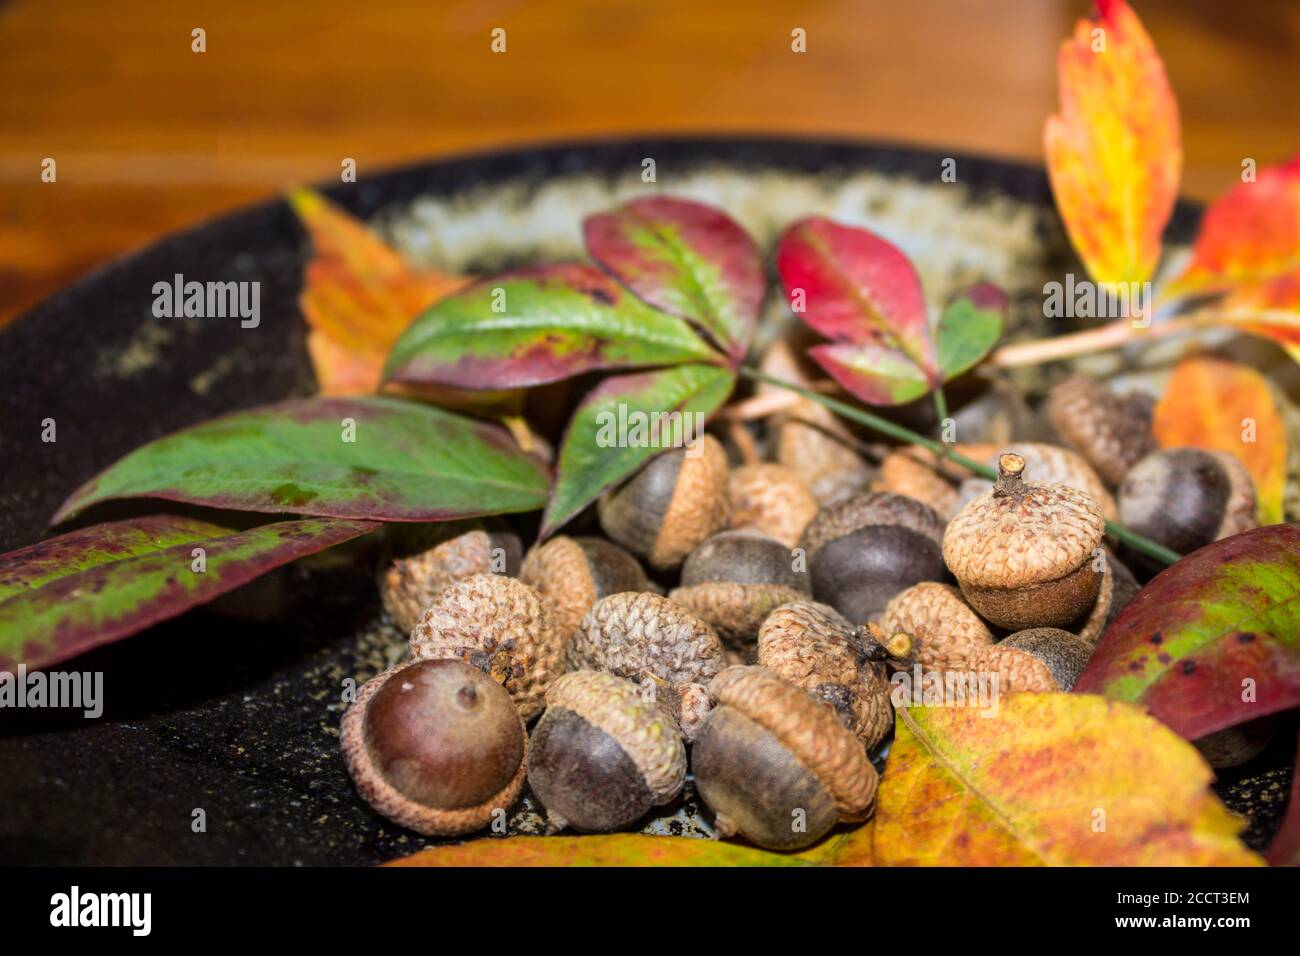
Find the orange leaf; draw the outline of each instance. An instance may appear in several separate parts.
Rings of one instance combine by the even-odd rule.
[[[1059,57],[1060,113],[1049,118],[1044,131],[1047,165],[1057,206],[1074,246],[1093,280],[1101,283],[1144,282],[1151,277],[1160,255],[1161,235],[1174,206],[1181,172],[1182,154],[1178,109],[1161,61],[1140,20],[1124,0],[1099,0],[1097,18],[1078,21],[1073,38],[1063,44]]]
[[[1195,748],[1136,706],[1091,695],[1025,693],[1001,697],[996,712],[974,707],[900,708],[895,739],[880,788],[874,830],[875,861],[879,865],[1260,865],[1260,859],[1236,839],[1242,822],[1228,812],[1208,788],[1214,774]]]
[[[1286,474],[1286,429],[1268,380],[1253,368],[1222,359],[1199,357],[1184,360],[1178,365],[1155,411],[1152,428],[1161,447],[1194,447],[1233,454],[1246,466],[1254,481],[1258,497],[1259,519],[1264,525],[1282,522]]]
[[[435,301],[465,284],[466,279],[430,270],[418,270],[360,222],[313,190],[299,189],[289,193],[288,200],[312,238],[315,255],[306,268],[300,305],[309,325],[308,347],[322,395],[353,394],[374,392],[379,386],[383,361],[394,342],[416,316]]]
[[[774,853],[749,847],[707,839],[631,834],[605,834],[607,835],[483,838],[456,845],[431,847],[413,855],[390,862],[387,866],[427,866],[440,867],[495,866],[499,867],[552,866],[794,866],[810,865],[798,856]]]

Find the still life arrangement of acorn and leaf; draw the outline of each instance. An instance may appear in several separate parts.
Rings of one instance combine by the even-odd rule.
[[[362,686],[342,718],[339,749],[359,796],[385,818],[421,834],[458,839],[411,857],[417,863],[603,862],[853,864],[1257,864],[1266,860],[1240,842],[1241,823],[1209,789],[1216,770],[1252,759],[1300,702],[1300,526],[1286,523],[1288,397],[1264,373],[1211,351],[1205,335],[1268,339],[1300,362],[1300,160],[1256,170],[1206,211],[1190,259],[1156,287],[1149,305],[1060,338],[1002,343],[1006,296],[986,283],[934,303],[904,253],[871,229],[815,217],[788,224],[774,249],[761,249],[724,210],[653,191],[582,223],[589,261],[531,265],[488,276],[455,276],[416,268],[361,223],[310,190],[289,197],[315,245],[301,299],[321,395],[227,415],[140,447],[74,492],[53,518],[57,526],[101,502],[132,497],[263,517],[238,527],[166,512],[78,528],[0,558],[0,665],[45,668],[227,594],[294,560],[360,540],[382,555],[377,581],[385,613],[409,638],[409,656]],[[1046,126],[1047,163],[1058,211],[1093,289],[1112,292],[1152,282],[1180,179],[1181,147],[1176,103],[1152,43],[1124,0],[1111,0],[1062,47],[1060,112]],[[1135,352],[1181,340],[1162,395],[1071,372],[1071,360],[1104,350]],[[707,810],[718,842],[639,834],[640,821],[690,788]],[[545,808],[550,836],[501,836],[498,824],[526,790]],[[1267,862],[1300,863],[1300,801],[1294,794]],[[1040,395],[1007,388],[1005,370],[1036,364],[1057,370]],[[771,297],[784,298],[783,326],[759,349],[754,340]]]

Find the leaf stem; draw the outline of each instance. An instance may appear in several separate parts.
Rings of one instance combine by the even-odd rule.
[[[788,390],[819,403],[842,417],[866,426],[880,433],[904,442],[921,446],[964,467],[975,474],[992,481],[998,478],[996,470],[956,451],[946,444],[927,437],[872,413],[748,366],[741,366],[738,370],[742,376]],[[1119,524],[1107,522],[1106,529],[1112,536],[1133,548],[1165,564],[1173,564],[1181,558],[1179,554]]]

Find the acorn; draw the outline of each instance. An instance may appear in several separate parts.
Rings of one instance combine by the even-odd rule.
[[[725,451],[716,439],[707,434],[690,447],[673,449],[656,457],[622,485],[604,494],[597,503],[600,525],[609,537],[659,570],[675,569],[697,545],[711,534],[726,527],[729,510],[727,485],[729,477]]]
[[[894,595],[921,580],[943,580],[948,577],[940,547],[943,537],[943,521],[932,508],[910,497],[882,492],[865,492],[818,514],[805,533],[801,546],[805,551],[812,582],[812,593],[820,603],[829,604],[856,625],[879,614]]]
[[[594,537],[571,537],[560,535],[531,548],[524,557],[519,577],[552,605],[559,628],[567,639],[593,604],[602,597],[626,591],[644,591],[653,589],[641,566],[631,554],[613,543]]]
[[[1277,717],[1271,715],[1230,727],[1192,741],[1211,767],[1223,769],[1239,766],[1259,755],[1270,743],[1278,726]]]
[[[1118,395],[1103,383],[1076,374],[1050,389],[1046,405],[1047,413],[1051,423],[1065,443],[1080,453],[1109,485],[1116,486],[1123,480],[1129,469],[1156,447],[1151,425],[1155,403],[1151,396],[1141,393]]]
[[[688,743],[693,742],[705,718],[712,707],[712,700],[705,685],[693,682],[683,683],[671,683],[647,672],[642,678],[639,685],[645,699],[655,702],[675,721],[682,736]]]
[[[840,719],[868,750],[876,746],[893,726],[893,711],[889,697],[889,678],[884,666],[869,659],[856,639],[854,626],[830,606],[810,602],[783,605],[768,616],[758,633],[757,663],[779,675],[832,707]]]
[[[1008,446],[1007,451],[1020,455],[1026,462],[1026,471],[1034,476],[1034,480],[1040,483],[1065,485],[1083,492],[1095,500],[1108,520],[1116,520],[1118,513],[1116,501],[1100,477],[1082,456],[1069,449],[1045,443],[1023,442]],[[963,481],[958,492],[956,506],[947,514],[953,514],[968,502],[991,489],[992,482],[975,475]],[[985,456],[986,463],[993,467],[997,466],[998,454]]]
[[[1085,616],[1073,623],[1069,628],[1090,645],[1095,647],[1109,625],[1140,590],[1140,586],[1129,569],[1110,552],[1105,549],[1103,570],[1097,598]]]
[[[838,822],[864,821],[872,810],[879,778],[860,741],[840,721],[833,710],[765,667],[729,667],[714,679],[709,688],[715,702],[693,746],[691,760],[697,792],[715,815],[716,831],[721,838],[739,834],[762,848],[791,851],[808,845],[823,837]]]
[[[752,647],[764,618],[780,605],[806,598],[811,593],[807,572],[796,565],[791,549],[776,540],[752,530],[735,530],[715,534],[699,545],[683,563],[680,586],[669,593],[669,598],[687,608],[715,629],[728,646],[743,651]]]
[[[1131,529],[1181,554],[1187,554],[1213,541],[1256,527],[1256,492],[1250,475],[1234,455],[1192,448],[1169,448],[1152,453],[1136,464],[1128,474],[1119,491],[1120,521]]]
[[[906,634],[912,639],[912,655],[923,668],[941,671],[966,671],[975,657],[994,642],[994,636],[986,624],[964,600],[960,591],[949,585],[936,582],[921,582],[895,596],[887,605],[878,623],[881,630],[887,635]]]
[[[754,529],[792,548],[797,545],[805,529],[818,512],[818,503],[807,486],[794,469],[776,463],[758,463],[738,467],[732,471],[729,482],[730,522],[731,529]]]
[[[380,573],[379,586],[382,604],[400,630],[409,633],[421,613],[444,587],[475,574],[499,573],[513,576],[519,572],[522,547],[518,536],[504,521],[473,519],[429,524],[391,526],[387,532],[389,557]]]
[[[986,620],[1012,630],[1034,627],[1059,627],[1070,623],[1091,607],[1096,598],[1102,576],[1092,560],[1104,537],[1105,521],[1099,506],[1092,498],[1073,487],[1024,482],[1025,459],[1015,453],[1006,453],[999,458],[999,476],[992,490],[964,506],[949,524],[943,538],[943,557],[958,582],[968,603]]]
[[[568,827],[587,832],[612,832],[630,826],[654,807],[669,803],[682,791],[687,765],[685,748],[674,722],[658,705],[644,698],[638,685],[609,673],[583,670],[561,675],[547,692],[546,709],[531,735],[527,776],[530,787],[547,811],[548,829],[554,831]]]
[[[459,836],[482,828],[517,801],[525,779],[527,739],[522,719],[505,690],[478,669],[454,660],[419,660],[397,666],[368,681],[343,717],[339,735],[343,759],[360,795],[381,815],[400,825],[428,836]]]
[[[598,600],[583,618],[565,647],[568,670],[600,670],[637,682],[649,675],[671,684],[708,683],[724,666],[722,642],[713,628],[684,607],[658,594],[623,592]]]
[[[1037,692],[1041,693],[1070,691],[1091,657],[1092,647],[1076,635],[1058,628],[1038,627],[1020,631],[985,649],[974,658],[970,669],[977,673],[998,675],[999,693]]]
[[[420,617],[410,635],[410,651],[413,659],[458,658],[486,672],[506,688],[526,722],[542,711],[547,687],[564,671],[563,656],[565,637],[550,607],[537,591],[517,579],[496,575],[476,575],[444,588]]]

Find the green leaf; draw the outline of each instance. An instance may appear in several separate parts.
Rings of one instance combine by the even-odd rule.
[[[1074,689],[1079,693],[1097,693],[1146,706],[1153,715],[1187,739],[1196,739],[1253,719],[1300,705],[1300,524],[1269,526],[1219,540],[1183,558],[1150,581],[1109,626]],[[1254,687],[1253,695],[1242,694],[1245,686]]]
[[[593,390],[575,411],[560,448],[555,486],[544,517],[542,534],[547,535],[569,520],[606,489],[628,477],[657,454],[701,436],[702,422],[728,399],[736,378],[725,368],[706,365],[685,365],[650,372],[612,377]],[[637,440],[634,429],[641,422],[651,426],[658,421],[662,427],[653,443]]]
[[[545,505],[548,478],[543,465],[520,451],[505,429],[417,403],[388,398],[322,398],[291,401],[224,416],[165,437],[134,451],[77,490],[52,519],[58,523],[101,501],[119,498],[152,497],[224,509],[397,521],[429,521],[533,510]]]
[[[949,303],[941,315],[936,333],[940,374],[945,381],[952,379],[973,367],[987,355],[996,344],[1002,333],[1007,302],[1005,294],[997,287],[987,283],[980,283],[967,288]]]
[[[668,197],[647,197],[631,201],[613,210],[586,218],[583,231],[589,254],[642,299],[657,308],[689,320],[701,328],[736,361],[743,360],[756,327],[766,285],[763,261],[754,240],[724,212],[702,203]]]
[[[377,522],[331,519],[309,519],[278,522],[238,532],[201,521],[165,516],[155,516],[88,527],[0,556],[0,667],[9,668],[20,662],[31,668],[45,667],[136,632],[222,595],[283,564],[379,529]],[[198,570],[196,548],[202,548],[202,570]]]
[[[586,264],[564,264],[525,268],[495,276],[433,304],[402,334],[388,357],[385,380],[410,384],[434,384],[472,389],[510,389],[552,382],[594,370],[655,366],[708,360],[717,356],[683,319],[648,307],[602,271]]]

